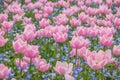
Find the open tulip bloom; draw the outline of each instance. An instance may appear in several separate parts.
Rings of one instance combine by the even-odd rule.
[[[120,80],[120,0],[0,0],[0,80]]]

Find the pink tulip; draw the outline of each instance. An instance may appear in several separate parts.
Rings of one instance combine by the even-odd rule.
[[[53,39],[54,37],[55,42],[60,42],[61,43],[66,41],[68,36],[67,33],[60,32],[56,32],[58,33],[53,34]]]
[[[70,23],[71,25],[76,27],[77,26],[80,24],[80,21],[75,18],[72,18],[70,21]]]
[[[53,7],[47,6],[45,6],[43,10],[44,10],[44,13],[51,14],[53,11]]]
[[[65,75],[65,80],[75,80],[75,78],[70,75],[66,74]]]
[[[27,3],[27,8],[33,10],[35,7],[33,3],[32,2],[28,4]]]
[[[38,1],[34,3],[34,7],[37,8],[41,8],[43,5],[41,1]]]
[[[26,5],[27,4],[31,3],[31,0],[25,0]]]
[[[116,46],[117,45],[114,45],[113,50],[113,54],[117,56],[120,56],[120,45]]]
[[[92,27],[88,28],[88,35],[92,37],[96,37],[98,35],[99,31],[99,27],[95,26],[96,27]]]
[[[30,30],[25,30],[22,35],[23,35],[23,38],[28,41],[33,41],[36,36],[36,33],[34,31]]]
[[[69,64],[65,62],[63,63],[59,61],[57,61],[56,66],[54,68],[55,72],[61,75],[63,75],[67,74],[72,75],[73,71],[72,72],[73,66],[73,65],[74,64],[70,63]]]
[[[9,70],[8,67],[7,68],[4,64],[0,64],[0,79],[4,79],[8,77],[10,72],[10,68]]]
[[[82,37],[77,37],[73,36],[72,40],[70,41],[70,45],[73,49],[74,48],[78,49],[84,47],[88,47],[89,45],[89,40],[86,39],[86,40]]]
[[[47,20],[43,18],[39,23],[39,25],[41,28],[45,28],[45,27],[49,26],[49,20]]]
[[[114,4],[119,5],[120,4],[120,0],[114,0]]]
[[[68,25],[66,26],[62,25],[58,26],[56,24],[56,26],[52,28],[52,33],[57,34],[55,33],[60,32],[67,33],[69,30],[69,26]]]
[[[24,17],[23,21],[25,25],[26,24],[30,24],[32,22],[31,18]]]
[[[27,25],[23,27],[25,28],[24,31],[30,30],[34,32],[35,33],[36,32],[36,28],[34,24],[27,24]]]
[[[75,50],[77,49],[71,49],[73,50],[69,53],[73,56],[77,55],[78,56],[83,57],[83,56],[86,52],[86,47],[82,47],[82,48]]]
[[[68,21],[68,19],[66,15],[64,14],[59,14],[58,16],[54,18],[55,23],[58,25],[65,25]]]
[[[8,39],[5,39],[1,34],[0,37],[0,47],[2,47],[7,43]]]
[[[113,28],[107,27],[101,27],[99,31],[100,35],[101,36],[106,35],[109,36],[113,36],[111,35],[115,34],[115,30]]]
[[[85,3],[88,7],[89,6],[92,4],[92,1],[90,0],[86,0]]]
[[[13,26],[13,22],[11,21],[12,22],[4,21],[2,24],[2,30],[6,31],[4,32],[10,31]]]
[[[83,26],[79,27],[77,27],[75,34],[81,36],[87,36],[88,34],[88,28],[87,28]]]
[[[95,70],[98,70],[102,68],[108,63],[108,59],[107,56],[104,56],[105,52],[101,51],[97,52],[99,53],[92,54],[87,57],[87,62],[90,67]]]
[[[38,62],[36,64],[37,69],[41,71],[41,72],[45,72],[49,70],[50,66],[50,64],[47,64],[46,60],[45,59],[42,59],[38,60]]]
[[[43,29],[41,29],[37,31],[37,35],[38,37],[41,36],[49,38],[52,37],[52,28],[54,27],[49,26]]]
[[[28,67],[28,63],[26,61],[22,60],[21,60],[17,58],[16,61],[16,66],[20,66],[21,69],[26,69]]]
[[[95,15],[96,13],[96,9],[94,8],[89,7],[86,11],[87,14],[91,15]]]
[[[19,54],[23,54],[25,50],[27,47],[27,43],[21,39],[16,40],[14,43],[13,41],[13,45],[14,51],[18,53]]]
[[[120,29],[120,18],[115,18],[114,23],[117,29]]]
[[[13,0],[5,0],[5,2],[11,2]]]
[[[38,46],[30,45],[28,45],[25,51],[25,56],[30,58],[34,58],[40,55],[39,54]]]
[[[16,21],[17,22],[22,20],[22,16],[20,15],[17,15],[13,16],[14,21]]]
[[[89,18],[88,15],[86,15],[83,11],[82,13],[78,15],[78,16],[82,23],[83,22],[87,22],[88,18]]]
[[[113,40],[112,36],[108,36],[104,35],[100,37],[100,43],[105,46],[107,46],[107,47],[112,45],[113,44]]]
[[[14,14],[22,14],[24,12],[21,8],[21,6],[17,1],[15,2],[14,2],[7,7],[9,8],[7,8],[9,12],[13,13]]]
[[[96,4],[101,4],[102,2],[102,0],[97,1],[99,0],[91,0]]]
[[[106,4],[110,6],[113,4],[112,0],[106,0]]]
[[[8,20],[8,15],[6,14],[0,14],[0,22],[3,22]]]

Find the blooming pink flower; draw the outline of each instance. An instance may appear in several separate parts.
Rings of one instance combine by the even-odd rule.
[[[14,21],[18,21],[17,22],[22,20],[22,16],[20,15],[17,15],[13,16]]]
[[[31,0],[25,0],[26,5],[27,4],[31,3]]]
[[[37,31],[37,35],[38,37],[41,36],[49,38],[52,37],[53,33],[52,35],[52,28],[54,27],[51,26],[49,26],[43,29],[41,29]]]
[[[101,27],[99,30],[100,36],[107,35],[108,36],[112,36],[115,32],[116,31],[112,28],[108,27]]]
[[[70,23],[71,25],[76,27],[77,26],[80,24],[80,21],[75,18],[72,18],[70,21]]]
[[[25,56],[30,58],[34,58],[38,56],[39,55],[38,46],[30,45],[28,45],[25,51]]]
[[[47,64],[46,60],[45,59],[41,59],[37,61],[36,65],[37,69],[41,71],[41,72],[45,72],[49,70],[50,66],[50,64]]]
[[[49,20],[47,20],[43,18],[39,23],[39,25],[41,28],[45,28],[45,27],[49,26]]]
[[[54,34],[58,32],[60,32],[67,33],[69,30],[69,26],[68,25],[66,26],[62,25],[58,26],[56,24],[56,26],[52,28],[52,33],[54,33]]]
[[[111,52],[108,50],[104,52],[100,50],[98,53],[92,54],[87,57],[87,63],[88,63],[88,65],[95,70],[97,70],[103,68],[110,61],[111,58],[109,58],[109,56],[107,56],[108,54],[111,54]],[[107,53],[105,54],[105,53]],[[107,55],[106,54],[107,54]]]
[[[2,30],[6,31],[4,32],[10,31],[13,26],[13,22],[11,21],[12,22],[4,21],[2,24]]]
[[[95,26],[96,27],[92,27],[88,28],[88,35],[92,37],[96,37],[98,35],[99,31],[99,27]]]
[[[23,54],[27,46],[27,43],[21,39],[16,40],[14,43],[13,41],[13,45],[14,51],[18,53],[19,54]]]
[[[0,36],[0,47],[2,47],[7,43],[8,39],[4,39],[4,38],[1,34]]]
[[[78,37],[80,36],[77,37],[73,36],[72,40],[70,41],[70,45],[73,49],[74,48],[78,49],[84,47],[88,47],[89,45],[89,40],[82,38],[84,37]]]
[[[66,15],[64,14],[59,14],[58,16],[54,18],[55,23],[58,25],[63,25],[67,23],[68,21],[68,19]]]
[[[66,74],[65,75],[65,80],[75,80],[75,78],[70,75]]]
[[[56,32],[58,33],[53,34],[53,39],[54,37],[55,42],[60,42],[61,43],[66,41],[68,36],[67,33],[60,32]]]
[[[88,28],[81,26],[82,27],[77,27],[75,34],[76,35],[83,36],[87,36],[88,34]]]
[[[53,7],[47,6],[45,6],[43,10],[44,10],[44,13],[51,14],[53,11]]]
[[[3,22],[8,20],[8,15],[6,14],[0,14],[0,22]]]
[[[23,38],[28,41],[33,41],[36,36],[36,33],[34,31],[30,30],[25,30],[22,35],[23,35]]]
[[[91,0],[96,4],[101,4],[102,2],[102,0],[97,1],[99,0]]]
[[[114,23],[116,27],[116,28],[120,29],[120,18],[115,18]]]
[[[69,53],[73,56],[78,55],[78,56],[83,57],[83,56],[86,52],[87,48],[86,50],[86,47],[82,47],[82,48],[75,50],[77,49],[71,49],[73,50]]]
[[[116,46],[117,45],[114,45],[113,50],[113,54],[117,56],[120,56],[120,45]]]
[[[67,74],[72,75],[73,71],[72,72],[73,66],[73,65],[74,64],[70,63],[69,64],[65,62],[63,63],[59,61],[57,61],[56,66],[54,68],[55,72],[61,75],[63,75]]]
[[[9,70],[8,67],[7,68],[4,64],[0,64],[0,79],[4,79],[7,78],[10,72],[10,68]]]
[[[100,36],[100,43],[105,46],[111,46],[113,43],[113,37],[111,36],[102,35],[104,36]]]
[[[16,60],[16,66],[20,66],[21,69],[26,69],[28,67],[28,63],[25,61],[21,59],[21,61],[18,57]]]

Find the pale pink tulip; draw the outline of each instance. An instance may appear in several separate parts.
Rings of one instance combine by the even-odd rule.
[[[37,69],[41,71],[41,72],[45,72],[49,70],[50,66],[49,62],[48,65],[45,59],[41,59],[39,60],[38,61],[36,64]]]
[[[10,69],[3,64],[0,64],[0,79],[4,79],[8,77],[10,72]]]

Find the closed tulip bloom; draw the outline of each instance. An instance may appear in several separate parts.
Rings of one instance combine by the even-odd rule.
[[[73,64],[71,63],[67,63],[65,62],[63,63],[59,61],[57,61],[56,66],[55,65],[54,69],[57,74],[63,75],[67,74],[72,75],[73,71],[72,72],[73,66]]]
[[[0,79],[4,79],[8,77],[10,72],[10,69],[3,64],[0,64]]]
[[[53,34],[53,39],[54,37],[55,42],[60,42],[61,43],[66,41],[68,36],[67,33],[60,32],[56,32],[58,33]]]
[[[25,56],[30,58],[34,58],[40,55],[39,54],[38,46],[30,45],[28,45],[25,51]]]
[[[26,69],[28,67],[28,63],[25,61],[21,59],[20,61],[20,59],[16,59],[15,63],[16,61],[16,66],[18,67],[19,65],[21,69]]]
[[[116,46],[117,45],[114,45],[113,50],[113,54],[117,56],[120,56],[120,45]]]
[[[37,61],[36,66],[39,71],[44,72],[48,71],[50,67],[50,66],[49,62],[48,65],[45,59],[41,59]]]
[[[14,51],[18,53],[19,54],[23,54],[27,46],[27,43],[21,39],[19,39],[14,42],[13,43],[13,47]]]
[[[113,37],[112,36],[108,36],[104,35],[100,37],[100,42],[102,45],[107,47],[112,45],[113,43]]]
[[[7,43],[8,39],[5,39],[1,34],[0,37],[0,47],[2,47]]]

